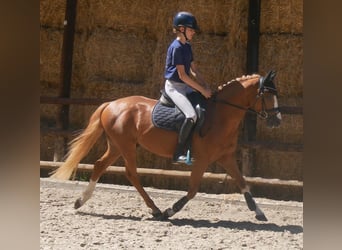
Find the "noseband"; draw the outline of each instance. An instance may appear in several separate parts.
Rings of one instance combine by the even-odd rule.
[[[280,111],[279,107],[276,108],[266,109],[266,106],[264,96],[262,91],[262,94],[259,93],[255,102],[256,103],[261,96],[261,102],[262,108],[260,112],[255,111],[255,109],[248,108],[247,111],[250,112],[257,114],[257,115],[259,118],[264,120],[277,115]],[[255,107],[255,104],[254,105]]]

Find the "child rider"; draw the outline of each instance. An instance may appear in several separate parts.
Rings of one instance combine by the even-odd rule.
[[[169,46],[167,52],[165,70],[165,90],[167,94],[173,101],[176,105],[185,115],[185,119],[180,129],[177,146],[172,161],[184,163],[187,157],[183,153],[186,142],[197,119],[196,112],[186,95],[193,91],[198,91],[206,98],[210,97],[212,93],[208,86],[197,69],[193,60],[193,55],[190,43],[196,31],[199,30],[196,19],[191,13],[182,11],[176,14],[173,20],[173,31],[176,35],[175,39]],[[190,73],[194,76],[196,80],[190,77]]]

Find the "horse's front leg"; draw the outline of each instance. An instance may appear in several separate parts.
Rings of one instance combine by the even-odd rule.
[[[195,197],[195,196],[198,191],[199,185],[205,171],[206,167],[206,165],[204,165],[194,164],[193,169],[191,173],[187,195],[178,200],[177,202],[173,204],[172,208],[170,208],[166,209],[163,213],[163,219],[166,219],[172,216],[183,208],[188,201]]]
[[[234,155],[230,154],[228,154],[218,159],[217,163],[224,168],[227,172],[236,182],[241,191],[244,195],[248,208],[256,213],[256,219],[260,220],[261,221],[267,221],[267,219],[263,212],[256,203],[250,191],[249,187],[246,183],[246,182],[239,169]]]

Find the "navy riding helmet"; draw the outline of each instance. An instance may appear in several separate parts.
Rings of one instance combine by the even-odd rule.
[[[177,29],[179,28],[177,27],[188,27],[194,29],[195,31],[199,31],[199,27],[197,24],[197,23],[196,19],[193,14],[189,13],[190,12],[180,11],[182,12],[178,12],[174,17],[173,22],[173,27]]]

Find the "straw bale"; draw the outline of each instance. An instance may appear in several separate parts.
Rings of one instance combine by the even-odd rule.
[[[277,70],[276,82],[279,93],[279,95],[283,97],[298,96],[303,96],[303,36],[279,35],[262,35],[260,38],[259,61],[259,66],[260,72],[265,73],[272,69]]]
[[[41,127],[54,127],[56,124],[56,119],[58,116],[59,109],[57,105],[47,104],[41,104],[40,107],[40,115],[41,119],[40,123]]]
[[[42,136],[41,134],[40,139],[40,146],[41,144],[40,151],[40,160],[47,161],[51,161],[53,160],[54,152],[54,143],[56,139],[56,137],[52,135],[46,135]]]
[[[210,34],[201,34],[193,40],[193,45],[194,57],[196,62],[204,76],[207,76],[208,81],[216,83],[215,89],[219,85],[228,81],[245,73],[246,57],[246,44],[244,35],[239,36],[239,35],[218,36]]]
[[[61,54],[63,39],[63,33],[57,30],[47,29],[41,28],[40,31],[40,80],[50,82],[60,82],[60,74]]]
[[[137,166],[144,168],[166,169],[170,169],[171,161],[170,159],[166,159],[166,158],[155,155],[150,152],[139,146],[138,148],[137,146]]]
[[[150,75],[146,80],[146,82],[145,86],[150,88],[149,89],[149,96],[153,97],[154,98],[158,98],[160,95],[160,91],[164,86],[165,79],[164,78],[164,72],[166,53],[166,45],[158,44],[154,53],[152,61],[153,63],[152,71]]]
[[[40,104],[40,122],[41,128],[46,128],[55,127],[56,123],[56,119],[58,116],[59,109],[57,105],[49,104]]]
[[[70,105],[69,108],[69,128],[72,130],[76,130],[85,128],[88,124],[90,118],[94,111],[96,110],[97,106],[95,105]]]
[[[195,15],[200,27],[203,32],[207,33],[211,33],[224,34],[231,31],[231,27],[238,27],[243,28],[244,25],[241,26],[241,21],[244,17],[248,8],[248,1],[234,0],[226,1],[228,0],[199,0],[197,1],[179,1],[179,3],[177,11],[184,10],[189,11]],[[243,21],[247,24],[245,20]]]
[[[164,31],[170,34],[172,34],[173,26],[173,18],[176,13],[177,13],[178,3],[177,1],[167,1],[159,0],[158,4],[156,1],[156,4],[162,6],[162,8],[157,8],[155,20],[151,29],[158,41],[162,41],[165,37]]]
[[[57,96],[59,92],[59,87],[60,83],[56,81],[51,82],[49,81],[45,81],[41,80],[40,83],[40,92],[41,96]]]
[[[271,32],[272,33],[276,32],[291,33],[303,33],[303,0],[291,0],[287,1],[279,0],[275,0],[271,1],[261,1],[261,6],[260,29],[261,33]]]
[[[272,142],[271,141],[284,143],[288,143],[303,144],[303,115],[294,115],[282,114],[282,120],[281,125],[277,128],[268,128],[265,121],[258,120],[257,125],[257,140]]]
[[[303,152],[285,152],[275,151],[264,149],[259,149],[256,154],[256,162],[255,169],[253,169],[253,176],[256,176],[266,178],[278,178],[284,180],[303,180]]]
[[[264,141],[275,141],[285,143],[303,144],[304,120],[303,115],[282,114],[282,122],[279,128],[267,128],[265,121],[258,119],[257,124],[257,139]],[[278,99],[280,107],[281,106],[299,107],[303,106],[303,98],[297,97],[298,98],[291,97],[293,98],[280,98]]]
[[[54,27],[59,28],[63,28],[64,24],[66,1],[64,0],[40,0],[40,24],[44,26]]]
[[[117,32],[110,30],[97,29],[92,31],[88,38],[85,42],[84,53],[85,60],[79,66],[85,81],[102,81],[125,82],[143,83],[146,77],[150,74],[152,66],[152,52],[156,44],[151,40],[133,33],[127,33]]]
[[[80,1],[78,9],[77,25],[79,29],[88,29],[92,30],[101,27],[111,28],[115,30],[120,30],[128,32],[131,31],[144,33],[155,24],[155,13],[159,7],[158,1],[148,0],[114,0],[116,1],[108,0],[90,0],[86,1]]]

